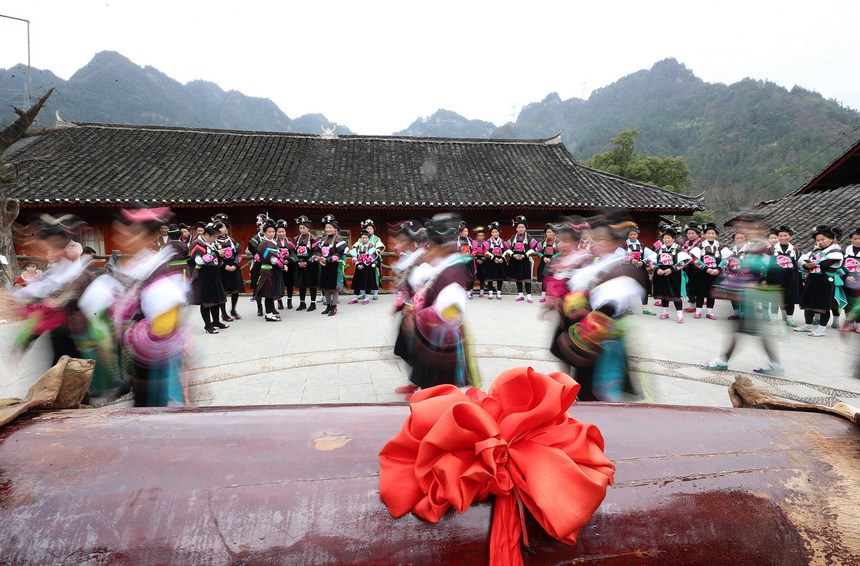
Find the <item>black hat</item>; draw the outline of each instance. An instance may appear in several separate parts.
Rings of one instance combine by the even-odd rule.
[[[779,231],[779,227],[775,226],[768,228],[768,234],[778,235]]]
[[[360,235],[365,235],[369,237],[371,235],[369,231],[365,229],[363,229],[362,231],[361,229]]]
[[[671,226],[667,226],[662,231],[663,235],[669,235],[674,238],[675,237],[677,237],[679,233],[676,227]]]
[[[339,225],[334,215],[330,214],[328,214],[323,217],[321,221],[324,225],[326,224],[330,224],[339,230]]]
[[[735,221],[759,225],[761,224],[765,217],[765,216],[762,212],[754,211],[748,211],[742,213],[735,217]]]
[[[849,237],[856,235],[860,235],[860,226],[859,226],[857,227],[856,227],[850,232]]]
[[[468,227],[467,223],[465,221],[461,221],[458,226],[457,231],[460,232],[464,229]]]
[[[812,234],[813,239],[820,234],[826,237],[833,239],[837,238],[836,233],[837,229],[829,225],[819,225],[814,227]]]
[[[205,228],[207,225],[208,224],[204,221],[197,221],[196,223],[196,227],[199,228]]]
[[[405,236],[413,241],[420,241],[424,235],[424,230],[419,223],[413,220],[407,220],[400,225],[397,233]]]
[[[517,215],[516,218],[512,220],[512,226],[516,227],[520,224],[523,224],[527,229],[526,217],[523,215]]]
[[[276,228],[283,228],[286,230],[289,226],[287,221],[284,219],[278,219],[275,224]]]
[[[220,235],[221,233],[220,229],[216,227],[216,226],[212,224],[209,224],[204,227],[204,230],[205,234],[210,235]]]
[[[270,218],[266,218],[263,222],[260,227],[261,232],[265,231],[269,227],[273,228],[277,228],[276,221]]]
[[[261,226],[269,219],[268,214],[264,212],[265,213],[261,213],[256,216],[255,222],[257,226]]]
[[[457,239],[458,230],[461,220],[459,214],[449,212],[434,215],[427,224],[428,238],[433,242],[440,245]]]
[[[223,213],[217,213],[212,218],[212,222],[215,223],[220,222],[229,227],[230,225],[229,218],[227,214]]]
[[[295,223],[300,226],[303,225],[307,227],[310,227],[310,221],[308,217],[304,215],[302,215],[295,219]]]
[[[178,226],[179,229],[185,229],[187,230],[191,228],[187,225],[183,223],[180,223]]]
[[[629,234],[629,233],[634,231],[638,234],[642,233],[641,232],[640,227],[639,229],[638,225],[633,224],[627,228],[626,233]]]
[[[709,230],[714,230],[717,235],[721,232],[717,226],[714,222],[709,222],[704,224],[701,228],[701,232],[703,233],[708,231]]]
[[[690,230],[694,230],[695,232],[700,234],[702,231],[702,229],[697,222],[693,221],[691,221],[683,228],[684,232],[686,232]]]
[[[603,228],[609,231],[610,235],[617,240],[621,240],[626,238],[632,228],[639,229],[629,216],[622,212],[616,211],[613,211],[590,218],[590,224],[592,228]]]
[[[499,222],[495,221],[493,222],[491,222],[488,226],[488,230],[493,230],[493,229],[501,231],[500,230],[500,226]]]
[[[794,231],[791,226],[787,225],[781,225],[776,227],[777,233],[784,232],[788,233],[789,235],[793,235]]]
[[[367,227],[367,226],[371,226],[375,228],[375,225],[372,219],[368,219],[361,221],[360,226],[363,229]]]

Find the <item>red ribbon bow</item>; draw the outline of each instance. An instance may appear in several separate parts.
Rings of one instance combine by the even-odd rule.
[[[528,545],[523,518],[523,504],[551,536],[567,544],[575,544],[579,529],[587,523],[604,498],[607,486],[613,482],[614,466],[603,454],[604,440],[596,426],[575,421],[566,414],[580,388],[572,378],[562,373],[541,374],[529,368],[513,368],[502,373],[492,384],[487,395],[474,387],[464,394],[452,385],[443,385],[416,392],[411,399],[411,412],[402,429],[380,452],[380,496],[395,519],[410,511],[435,524],[452,505],[461,514],[474,502],[483,500],[490,494],[496,495],[490,543],[490,563],[494,565],[521,565],[520,538]]]

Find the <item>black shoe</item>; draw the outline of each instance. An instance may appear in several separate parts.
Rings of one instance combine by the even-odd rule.
[[[300,311],[306,310],[307,307],[305,302],[303,301],[302,301],[297,308],[297,312]]]
[[[316,310],[316,304],[315,302],[311,302],[309,307],[307,309],[308,313],[309,312]],[[301,310],[300,308],[299,310]]]
[[[240,320],[242,317],[234,310],[232,311],[231,312],[231,317],[235,320]]]
[[[330,305],[320,313],[323,315],[327,315],[334,307]]]
[[[204,329],[207,333],[212,334],[219,334],[219,330],[213,326],[205,326]]]
[[[213,325],[212,326],[216,328],[223,329],[229,328],[229,325],[224,324],[220,322],[216,322],[218,323],[213,323]]]
[[[265,316],[264,315],[263,310],[260,308],[258,308],[257,315],[259,317]]]
[[[335,305],[330,311],[328,314],[328,316],[333,316],[337,314],[337,308]]]
[[[228,315],[222,313],[222,315],[221,320],[222,320],[226,322],[233,322],[234,320],[234,318]]]
[[[277,302],[277,308],[283,310],[284,308],[283,301],[279,299]]]
[[[290,310],[293,308],[292,301],[292,299],[288,299],[287,302],[287,309]]]

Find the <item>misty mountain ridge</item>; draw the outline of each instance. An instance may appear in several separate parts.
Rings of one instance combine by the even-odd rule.
[[[56,88],[38,117],[37,125],[50,127],[55,124],[56,110],[67,121],[149,125],[166,125],[234,130],[321,133],[323,125],[330,126],[329,120],[321,114],[311,114],[292,119],[285,114],[268,98],[251,97],[234,90],[225,91],[212,81],[196,80],[184,85],[151,66],[141,67],[115,51],[102,51],[65,81],[48,71],[34,69],[31,80],[34,100],[50,88]],[[29,106],[26,95],[26,66],[17,65],[10,69],[0,70],[0,104],[4,109],[14,105],[21,108]],[[6,125],[16,118],[11,111],[0,114],[0,125]],[[351,133],[347,127],[338,126],[338,133]]]

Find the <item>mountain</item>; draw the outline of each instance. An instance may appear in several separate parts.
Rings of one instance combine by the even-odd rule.
[[[797,86],[789,90],[770,82],[747,78],[731,85],[704,82],[677,60],[669,58],[594,91],[587,100],[574,98],[563,100],[556,92],[523,108],[515,121],[499,126],[489,122],[469,119],[449,110],[440,109],[428,117],[418,119],[395,135],[453,138],[548,138],[559,134],[576,159],[585,159],[611,148],[610,140],[621,131],[634,129],[640,132],[635,149],[656,156],[684,156],[691,170],[694,194],[704,191],[706,205],[722,216],[753,203],[782,196],[797,188],[860,138],[860,113],[814,92]],[[321,113],[290,119],[270,99],[250,97],[236,91],[225,91],[213,83],[199,80],[184,85],[151,67],[140,67],[118,53],[104,51],[66,81],[46,70],[33,70],[31,80],[34,99],[51,87],[57,88],[38,117],[43,126],[53,125],[57,109],[65,120],[133,124],[150,124],[242,130],[297,132],[318,134],[332,123]],[[0,71],[0,127],[7,125],[16,117],[8,107],[28,108],[26,68],[19,65]],[[335,132],[350,135],[350,129],[339,124]]]
[[[486,138],[491,136],[497,128],[493,123],[479,120],[470,120],[452,111],[441,109],[426,118],[419,118],[407,128],[396,133],[393,135],[420,137],[465,138]]]
[[[621,131],[634,129],[640,132],[636,150],[653,155],[684,156],[690,168],[695,193],[705,191],[706,205],[724,215],[751,203],[783,196],[796,188],[841,154],[860,138],[860,113],[812,91],[797,86],[789,90],[773,83],[748,78],[731,85],[705,83],[675,59],[666,59],[593,92],[588,100],[576,99],[563,100],[555,93],[523,108],[515,122],[501,126],[485,137],[546,138],[559,134],[576,158],[584,159],[611,148],[610,140]],[[417,122],[410,127],[411,135],[448,135],[447,131],[438,127],[424,128]],[[466,122],[464,118],[460,124],[452,124],[450,132],[457,132]]]
[[[319,114],[290,119],[270,99],[250,97],[236,91],[225,91],[214,83],[200,80],[182,84],[150,66],[141,67],[116,52],[105,51],[96,54],[92,60],[66,81],[47,71],[34,69],[31,78],[33,97],[37,97],[53,86],[56,90],[39,115],[38,122],[44,126],[53,126],[57,110],[64,120],[71,121],[150,125],[169,125],[238,130],[320,133],[322,124],[329,125],[329,120]],[[28,107],[26,69],[22,64],[0,71],[0,108],[8,109],[12,105],[22,108]],[[0,127],[7,125],[17,116],[5,110],[0,116]],[[339,133],[350,134],[349,127],[339,126]]]

